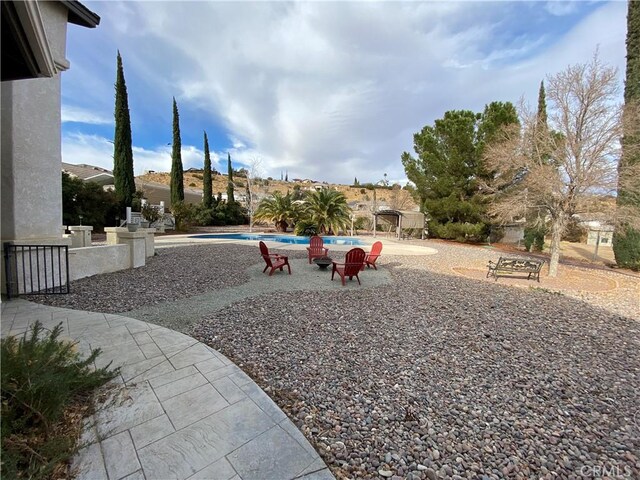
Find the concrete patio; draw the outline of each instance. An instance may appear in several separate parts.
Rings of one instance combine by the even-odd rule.
[[[36,319],[49,329],[62,322],[63,335],[76,341],[80,352],[84,354],[99,346],[103,352],[97,361],[99,367],[113,361],[113,366],[121,366],[121,374],[108,389],[94,416],[87,420],[81,442],[83,447],[73,461],[78,480],[199,479],[294,479],[321,480],[334,478],[323,461],[302,434],[273,401],[239,368],[218,352],[188,336],[163,327],[122,316],[43,306],[20,299],[2,303],[1,336],[23,334]]]

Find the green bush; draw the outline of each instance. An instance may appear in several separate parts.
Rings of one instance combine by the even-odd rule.
[[[82,224],[93,226],[95,232],[102,231],[105,226],[113,225],[116,217],[120,215],[120,206],[114,191],[105,191],[99,184],[92,182],[84,182],[78,178],[73,178],[63,171],[62,176],[62,193],[63,225],[78,225],[82,215]]]
[[[623,268],[628,268],[634,271],[640,271],[640,230],[635,230],[627,226],[627,227],[618,227],[614,233],[613,242],[613,249],[617,265]]]
[[[437,238],[452,239],[461,242],[469,242],[473,243],[482,242],[486,240],[488,232],[487,224],[483,223],[452,223],[440,224],[436,222],[429,222],[429,233]]]
[[[545,227],[535,226],[537,227],[526,227],[524,231],[524,244],[526,251],[542,252],[544,248],[544,238],[547,232]]]
[[[354,221],[354,229],[357,230],[370,230],[372,227],[372,222],[370,218],[368,217],[357,217]]]
[[[48,478],[58,463],[65,461],[74,454],[75,439],[65,435],[59,425],[65,409],[74,403],[82,400],[86,402],[93,391],[118,375],[119,369],[109,370],[109,366],[94,370],[92,366],[100,353],[100,349],[94,349],[89,357],[82,361],[75,349],[75,344],[58,339],[63,330],[61,323],[45,336],[41,322],[36,322],[20,340],[13,336],[1,340],[0,349],[1,372],[2,454],[1,478],[29,478],[33,479]]]
[[[152,205],[148,203],[144,203],[146,204],[141,208],[141,213],[145,220],[149,221],[152,224],[160,220],[163,216],[160,211],[159,207]]]
[[[305,236],[310,237],[318,234],[318,229],[317,225],[313,222],[309,220],[301,220],[296,223],[294,230],[294,234],[298,236]]]
[[[565,241],[577,243],[582,243],[586,242],[587,238],[587,230],[579,225],[575,219],[571,219],[567,225],[564,233],[561,240]]]

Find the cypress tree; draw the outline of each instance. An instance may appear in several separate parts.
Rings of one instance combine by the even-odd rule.
[[[172,206],[184,201],[183,167],[181,156],[181,138],[180,133],[178,108],[174,96],[173,101],[173,133],[172,156],[171,179],[170,183],[171,195],[171,200]]]
[[[213,201],[212,192],[212,175],[210,154],[208,140],[207,135],[205,130],[204,135],[204,162],[203,185],[203,203],[204,207],[208,209],[212,208]]]
[[[114,167],[113,171],[116,196],[123,206],[131,206],[135,191],[133,163],[131,126],[127,92],[120,52],[118,50],[117,55],[117,75],[115,87],[115,122],[114,145]]]
[[[538,125],[544,125],[544,128],[546,128],[547,124],[546,97],[544,86],[544,81],[541,81],[538,100],[537,121]]]
[[[631,215],[640,217],[640,180],[629,172],[629,167],[640,165],[640,131],[637,120],[637,111],[640,107],[640,1],[629,1],[628,5],[626,46],[627,52],[626,76],[624,97],[625,103],[625,110],[624,135],[622,143],[622,156],[618,165],[619,179],[617,201],[618,208],[631,210]],[[618,265],[640,271],[640,230],[633,228],[629,225],[620,225],[614,233],[613,244],[614,254]]]
[[[230,204],[235,202],[234,193],[233,175],[233,171],[231,161],[230,155],[228,152],[228,173],[227,196],[227,202]]]

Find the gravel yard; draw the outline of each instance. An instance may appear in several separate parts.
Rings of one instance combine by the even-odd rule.
[[[483,249],[429,244],[441,251],[430,257],[383,256],[378,263],[391,272],[393,282],[373,288],[359,287],[328,291],[280,292],[255,296],[206,314],[197,324],[181,328],[230,357],[265,389],[311,440],[336,476],[347,478],[602,478],[604,468],[610,478],[640,478],[640,323],[633,313],[633,298],[623,297],[624,307],[615,313],[571,297],[538,290],[512,288],[448,274],[453,259],[462,266],[497,256]],[[257,263],[256,248],[231,245],[208,245],[164,249],[143,268],[73,282],[71,296],[31,298],[60,306],[107,312],[123,312],[218,290],[247,282],[246,268]],[[291,252],[291,258],[305,258],[305,252]]]

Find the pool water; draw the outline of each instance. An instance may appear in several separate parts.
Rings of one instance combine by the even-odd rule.
[[[295,236],[289,235],[259,234],[246,234],[203,234],[193,235],[188,238],[215,239],[225,239],[263,241],[272,241],[291,244],[309,245],[310,241],[310,237]],[[332,245],[351,245],[360,246],[365,244],[357,238],[350,237],[329,236],[322,237],[324,244]]]

